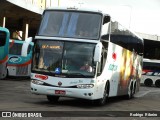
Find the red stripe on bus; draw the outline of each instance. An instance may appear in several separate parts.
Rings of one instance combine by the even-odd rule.
[[[20,64],[9,64],[6,66],[12,66],[21,67],[26,66],[30,64],[31,64],[31,60],[27,61],[26,63]]]
[[[0,64],[1,64],[7,61],[8,60],[8,56],[7,56],[2,60],[0,60]]]

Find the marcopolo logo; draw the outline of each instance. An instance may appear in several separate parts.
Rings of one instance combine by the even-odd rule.
[[[36,76],[35,74],[35,77],[40,79],[43,80],[47,80],[48,78],[49,77],[45,75],[41,75],[37,74]]]
[[[9,58],[9,61],[13,63],[17,63],[21,62],[22,59],[20,57],[16,56],[13,56]]]

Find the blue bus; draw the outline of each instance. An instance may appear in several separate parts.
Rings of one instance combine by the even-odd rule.
[[[6,77],[7,73],[7,62],[8,58],[9,44],[9,38],[10,34],[8,29],[6,28],[0,27],[0,79],[2,79]]]
[[[32,53],[32,49],[34,44],[32,44],[34,43],[30,41],[32,40],[27,41],[26,39],[25,41],[19,40],[10,40],[10,42],[9,57],[7,66],[8,72],[8,76],[20,76],[29,77],[30,75]]]

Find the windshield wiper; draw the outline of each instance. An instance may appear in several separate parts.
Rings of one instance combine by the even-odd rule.
[[[72,76],[72,75],[77,77],[78,76],[85,77],[85,78],[89,77],[87,74],[87,76],[81,73],[67,73],[67,75]]]

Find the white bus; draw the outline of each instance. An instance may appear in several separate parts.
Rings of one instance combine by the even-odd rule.
[[[31,92],[35,94],[39,94],[46,95],[48,100],[51,102],[57,102],[60,96],[79,98],[85,99],[92,100],[101,105],[105,104],[106,99],[113,96],[126,95],[130,98],[137,92],[140,85],[140,81],[142,68],[143,44],[143,40],[114,20],[111,16],[100,11],[73,9],[69,8],[67,9],[47,9],[44,11],[42,19],[39,30],[35,38],[35,44],[33,52],[33,61],[31,75]],[[82,66],[87,60],[86,66]]]
[[[154,85],[157,87],[160,87],[160,60],[146,59],[144,59],[143,62],[143,70],[141,82],[143,84],[146,86],[149,86],[150,87]]]

